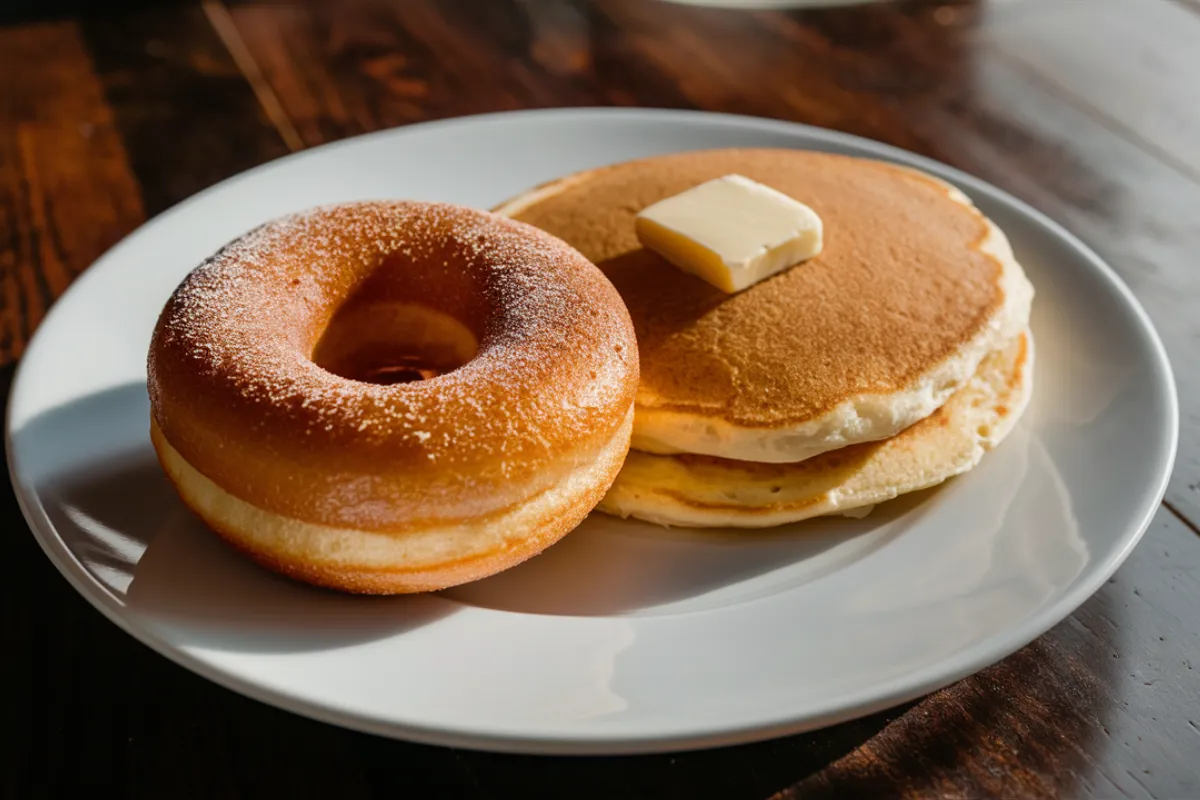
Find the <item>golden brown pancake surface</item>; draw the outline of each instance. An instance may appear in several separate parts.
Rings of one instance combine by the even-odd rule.
[[[960,351],[996,321],[1005,300],[1002,263],[980,249],[990,230],[981,213],[954,198],[945,185],[909,170],[877,162],[799,150],[724,150],[679,154],[619,164],[566,179],[542,196],[509,206],[511,215],[564,239],[601,267],[627,303],[637,333],[642,364],[637,406],[704,415],[749,428],[788,427],[823,416],[855,396],[901,392]],[[643,207],[703,182],[732,172],[756,180],[811,206],[824,220],[825,247],[819,256],[736,295],[728,295],[675,268],[637,243],[633,219]]]

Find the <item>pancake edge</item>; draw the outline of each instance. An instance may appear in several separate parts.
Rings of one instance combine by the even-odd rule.
[[[950,456],[948,462],[919,475],[868,491],[855,491],[853,487],[835,487],[816,494],[795,505],[780,504],[759,507],[729,503],[715,503],[688,496],[686,488],[677,490],[659,485],[643,485],[630,479],[629,472],[622,473],[597,508],[601,512],[623,518],[631,517],[667,527],[710,528],[767,528],[823,516],[839,515],[852,516],[855,509],[866,509],[900,496],[936,486],[977,466],[986,453],[994,449],[1011,433],[1026,410],[1032,395],[1035,348],[1032,333],[1027,330],[1022,333],[1025,345],[1005,379],[1009,392],[997,392],[986,409],[968,408],[959,430],[963,440]],[[631,453],[626,464],[636,464],[639,459],[675,459],[679,456]],[[730,471],[730,491],[736,490],[736,472]],[[963,390],[969,390],[977,381],[971,381]]]

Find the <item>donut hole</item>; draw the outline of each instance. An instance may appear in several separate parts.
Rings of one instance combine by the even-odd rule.
[[[432,379],[461,367],[474,357],[478,349],[478,338],[467,326],[449,314],[412,302],[350,303],[336,313],[315,346],[312,356],[314,363],[333,374],[359,382],[386,385]]]

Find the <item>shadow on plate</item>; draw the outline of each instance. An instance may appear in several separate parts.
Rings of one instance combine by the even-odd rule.
[[[343,595],[290,581],[255,565],[223,543],[186,509],[161,471],[148,438],[148,404],[144,385],[125,386],[92,395],[38,416],[13,435],[22,474],[35,484],[40,501],[59,538],[79,563],[123,605],[175,645],[245,652],[319,651],[394,636],[453,613],[456,606],[434,596],[378,598]]]
[[[355,597],[316,589],[284,579],[257,566],[224,544],[187,510],[161,472],[148,439],[148,402],[143,384],[130,384],[92,395],[40,415],[13,435],[24,480],[32,482],[59,537],[88,572],[123,604],[177,644],[249,652],[322,650],[400,634],[452,613],[459,603],[505,611],[564,616],[596,616],[677,613],[740,603],[807,583],[853,562],[882,545],[919,516],[922,494],[887,503],[864,520],[827,518],[769,531],[732,534],[671,530],[594,514],[581,528],[537,558],[497,576],[435,595],[388,598]]]
[[[763,531],[723,532],[660,527],[632,520],[619,520],[595,512],[574,532],[536,558],[496,576],[443,592],[445,596],[470,605],[522,613],[574,616],[645,615],[681,613],[721,607],[754,600],[808,583],[845,567],[884,545],[923,513],[922,502],[931,493],[921,492],[883,504],[862,520],[830,516]]]

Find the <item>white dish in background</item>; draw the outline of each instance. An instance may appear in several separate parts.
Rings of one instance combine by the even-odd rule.
[[[1000,191],[950,168],[863,139],[782,122],[691,112],[636,110],[554,110],[467,118],[383,132],[300,153],[225,181],[152,220],[101,258],[55,306],[30,344],[14,380],[8,418],[9,471],[35,537],[75,588],[119,626],[168,657],[225,687],[314,718],[390,736],[458,746],[538,753],[632,753],[734,743],[811,729],[910,700],[997,661],[1052,627],[1100,587],[1134,547],[1161,499],[1174,457],[1178,411],[1168,362],[1146,315],[1109,268],[1063,229]],[[380,599],[340,596],[288,582],[244,562],[189,516],[158,470],[149,439],[144,360],[156,315],[182,276],[224,243],[269,218],[312,205],[368,198],[411,197],[488,207],[543,181],[589,167],[666,152],[729,146],[802,147],[889,159],[926,169],[961,186],[1006,232],[1038,291],[1033,322],[1038,351],[1033,402],[1015,433],[974,471],[940,488],[878,507],[866,520],[819,520],[761,533],[685,533],[596,516],[544,555],[497,577],[437,595]]]

